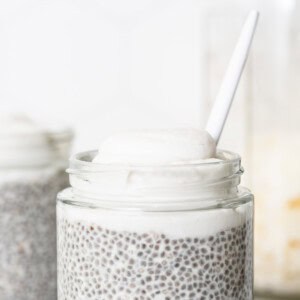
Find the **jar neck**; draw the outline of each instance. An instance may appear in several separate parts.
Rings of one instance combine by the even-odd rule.
[[[67,128],[57,128],[52,130],[51,128],[39,128],[29,132],[21,133],[2,134],[0,144],[0,169],[9,171],[13,170],[22,171],[34,170],[38,169],[49,168],[54,165],[57,165],[65,169],[68,158],[73,137],[73,133],[71,129]]]
[[[237,197],[240,178],[243,172],[241,165],[240,157],[233,153],[226,151],[218,151],[217,159],[206,162],[175,165],[153,166],[106,165],[92,163],[93,158],[97,152],[91,150],[90,152],[80,153],[71,158],[71,163],[68,171],[70,175],[70,181],[73,191],[76,200],[97,204],[101,203],[112,208],[116,207],[161,208],[190,206],[188,207],[192,208],[201,206],[208,207]]]

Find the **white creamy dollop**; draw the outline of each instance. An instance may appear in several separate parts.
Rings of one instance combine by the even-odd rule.
[[[94,209],[73,205],[58,205],[58,220],[63,216],[69,220],[73,220],[93,222],[107,228],[140,232],[159,232],[175,237],[181,237],[206,236],[226,229],[244,224],[249,217],[249,209],[245,207],[238,208],[234,205],[216,209],[206,209],[222,204],[222,200],[236,199],[239,180],[239,162],[233,162],[238,156],[233,153],[225,151],[216,151],[216,145],[208,133],[195,129],[176,129],[172,130],[141,130],[126,132],[114,135],[105,140],[100,147],[98,153],[86,152],[76,155],[72,161],[76,163],[84,161],[80,167],[80,173],[73,165],[69,170],[72,190],[67,190],[64,197],[69,200],[68,192],[74,193],[74,199],[84,203],[88,199],[89,205],[94,205],[101,209]]]
[[[171,130],[141,130],[125,132],[111,136],[103,142],[92,162],[97,169],[87,174],[85,180],[76,176],[70,176],[71,185],[86,193],[102,194],[105,198],[109,196],[118,196],[120,201],[126,202],[129,197],[141,197],[149,202],[157,201],[157,198],[165,198],[161,201],[170,202],[183,198],[190,199],[208,196],[213,197],[223,197],[231,183],[223,179],[233,174],[230,165],[221,163],[224,157],[217,157],[215,143],[207,132],[194,129],[175,129]]]
[[[25,115],[0,115],[0,168],[18,168],[39,167],[48,165],[54,162],[57,155],[57,151],[50,133],[47,129],[40,125],[39,125]]]
[[[142,130],[130,131],[116,134],[106,139],[101,145],[98,154],[93,161],[97,163],[114,164],[144,165],[173,164],[193,162],[198,162],[204,159],[212,158],[215,156],[216,148],[215,142],[208,132],[195,129],[167,129],[161,130]]]

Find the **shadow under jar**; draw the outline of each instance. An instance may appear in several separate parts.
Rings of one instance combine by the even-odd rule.
[[[58,195],[57,208],[58,252],[58,300],[101,299],[152,299],[158,300],[193,299],[253,299],[253,196],[246,188],[238,187],[242,170],[239,156],[231,152],[219,151],[216,157],[221,160],[204,163],[155,166],[132,166],[92,163],[96,151],[91,151],[77,154],[73,157],[69,168],[71,188],[66,189]]]
[[[55,201],[58,191],[68,186],[68,179],[64,171],[72,137],[72,132],[68,129],[50,131],[35,127],[2,137],[1,142],[1,153],[6,150],[6,155],[1,156],[0,161],[1,168],[0,173],[0,300],[52,300],[57,298],[56,261],[56,228]],[[27,123],[21,125],[26,127]]]

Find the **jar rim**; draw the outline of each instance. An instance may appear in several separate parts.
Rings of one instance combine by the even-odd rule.
[[[63,141],[71,141],[74,137],[74,130],[69,126],[64,126],[66,127],[49,128],[47,131],[48,136],[56,141],[60,142]]]
[[[70,158],[70,165],[67,171],[70,175],[70,183],[76,199],[80,201],[83,199],[93,199],[100,202],[105,206],[118,206],[123,207],[135,205],[148,209],[154,206],[159,208],[177,205],[182,206],[197,206],[206,204],[210,206],[214,202],[218,203],[226,199],[232,199],[236,198],[238,191],[238,187],[243,170],[241,166],[241,157],[237,154],[233,152],[219,149],[216,156],[217,160],[184,163],[180,164],[148,165],[114,164],[95,163],[91,162],[97,153],[97,150],[81,152],[74,155]]]
[[[234,152],[226,150],[221,149],[217,149],[215,159],[221,159],[217,161],[214,160],[210,161],[203,160],[186,162],[182,163],[164,164],[124,164],[108,163],[110,164],[96,162],[92,162],[93,158],[95,157],[99,150],[90,150],[77,153],[71,156],[69,160],[70,164],[69,168],[67,169],[67,173],[72,174],[77,173],[77,170],[81,170],[88,173],[93,172],[97,172],[107,170],[126,169],[128,168],[138,170],[140,169],[143,170],[158,168],[164,169],[165,168],[171,169],[174,168],[197,167],[206,166],[204,167],[213,166],[224,166],[241,162],[241,156]]]
[[[42,123],[39,127],[35,128],[31,131],[17,132],[19,131],[4,135],[4,143],[2,147],[3,156],[0,160],[0,165],[2,169],[9,170],[27,170],[43,168],[56,165],[63,169],[67,168],[67,163],[74,134],[72,127],[57,122],[52,124]]]

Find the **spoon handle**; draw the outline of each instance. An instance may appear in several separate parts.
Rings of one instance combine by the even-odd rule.
[[[225,123],[240,79],[242,73],[246,62],[251,44],[254,34],[258,19],[259,13],[253,10],[249,14],[244,25],[238,41],[230,61],[224,78],[222,84],[211,112],[207,123],[206,130],[208,131],[215,141],[217,145],[218,143]]]

